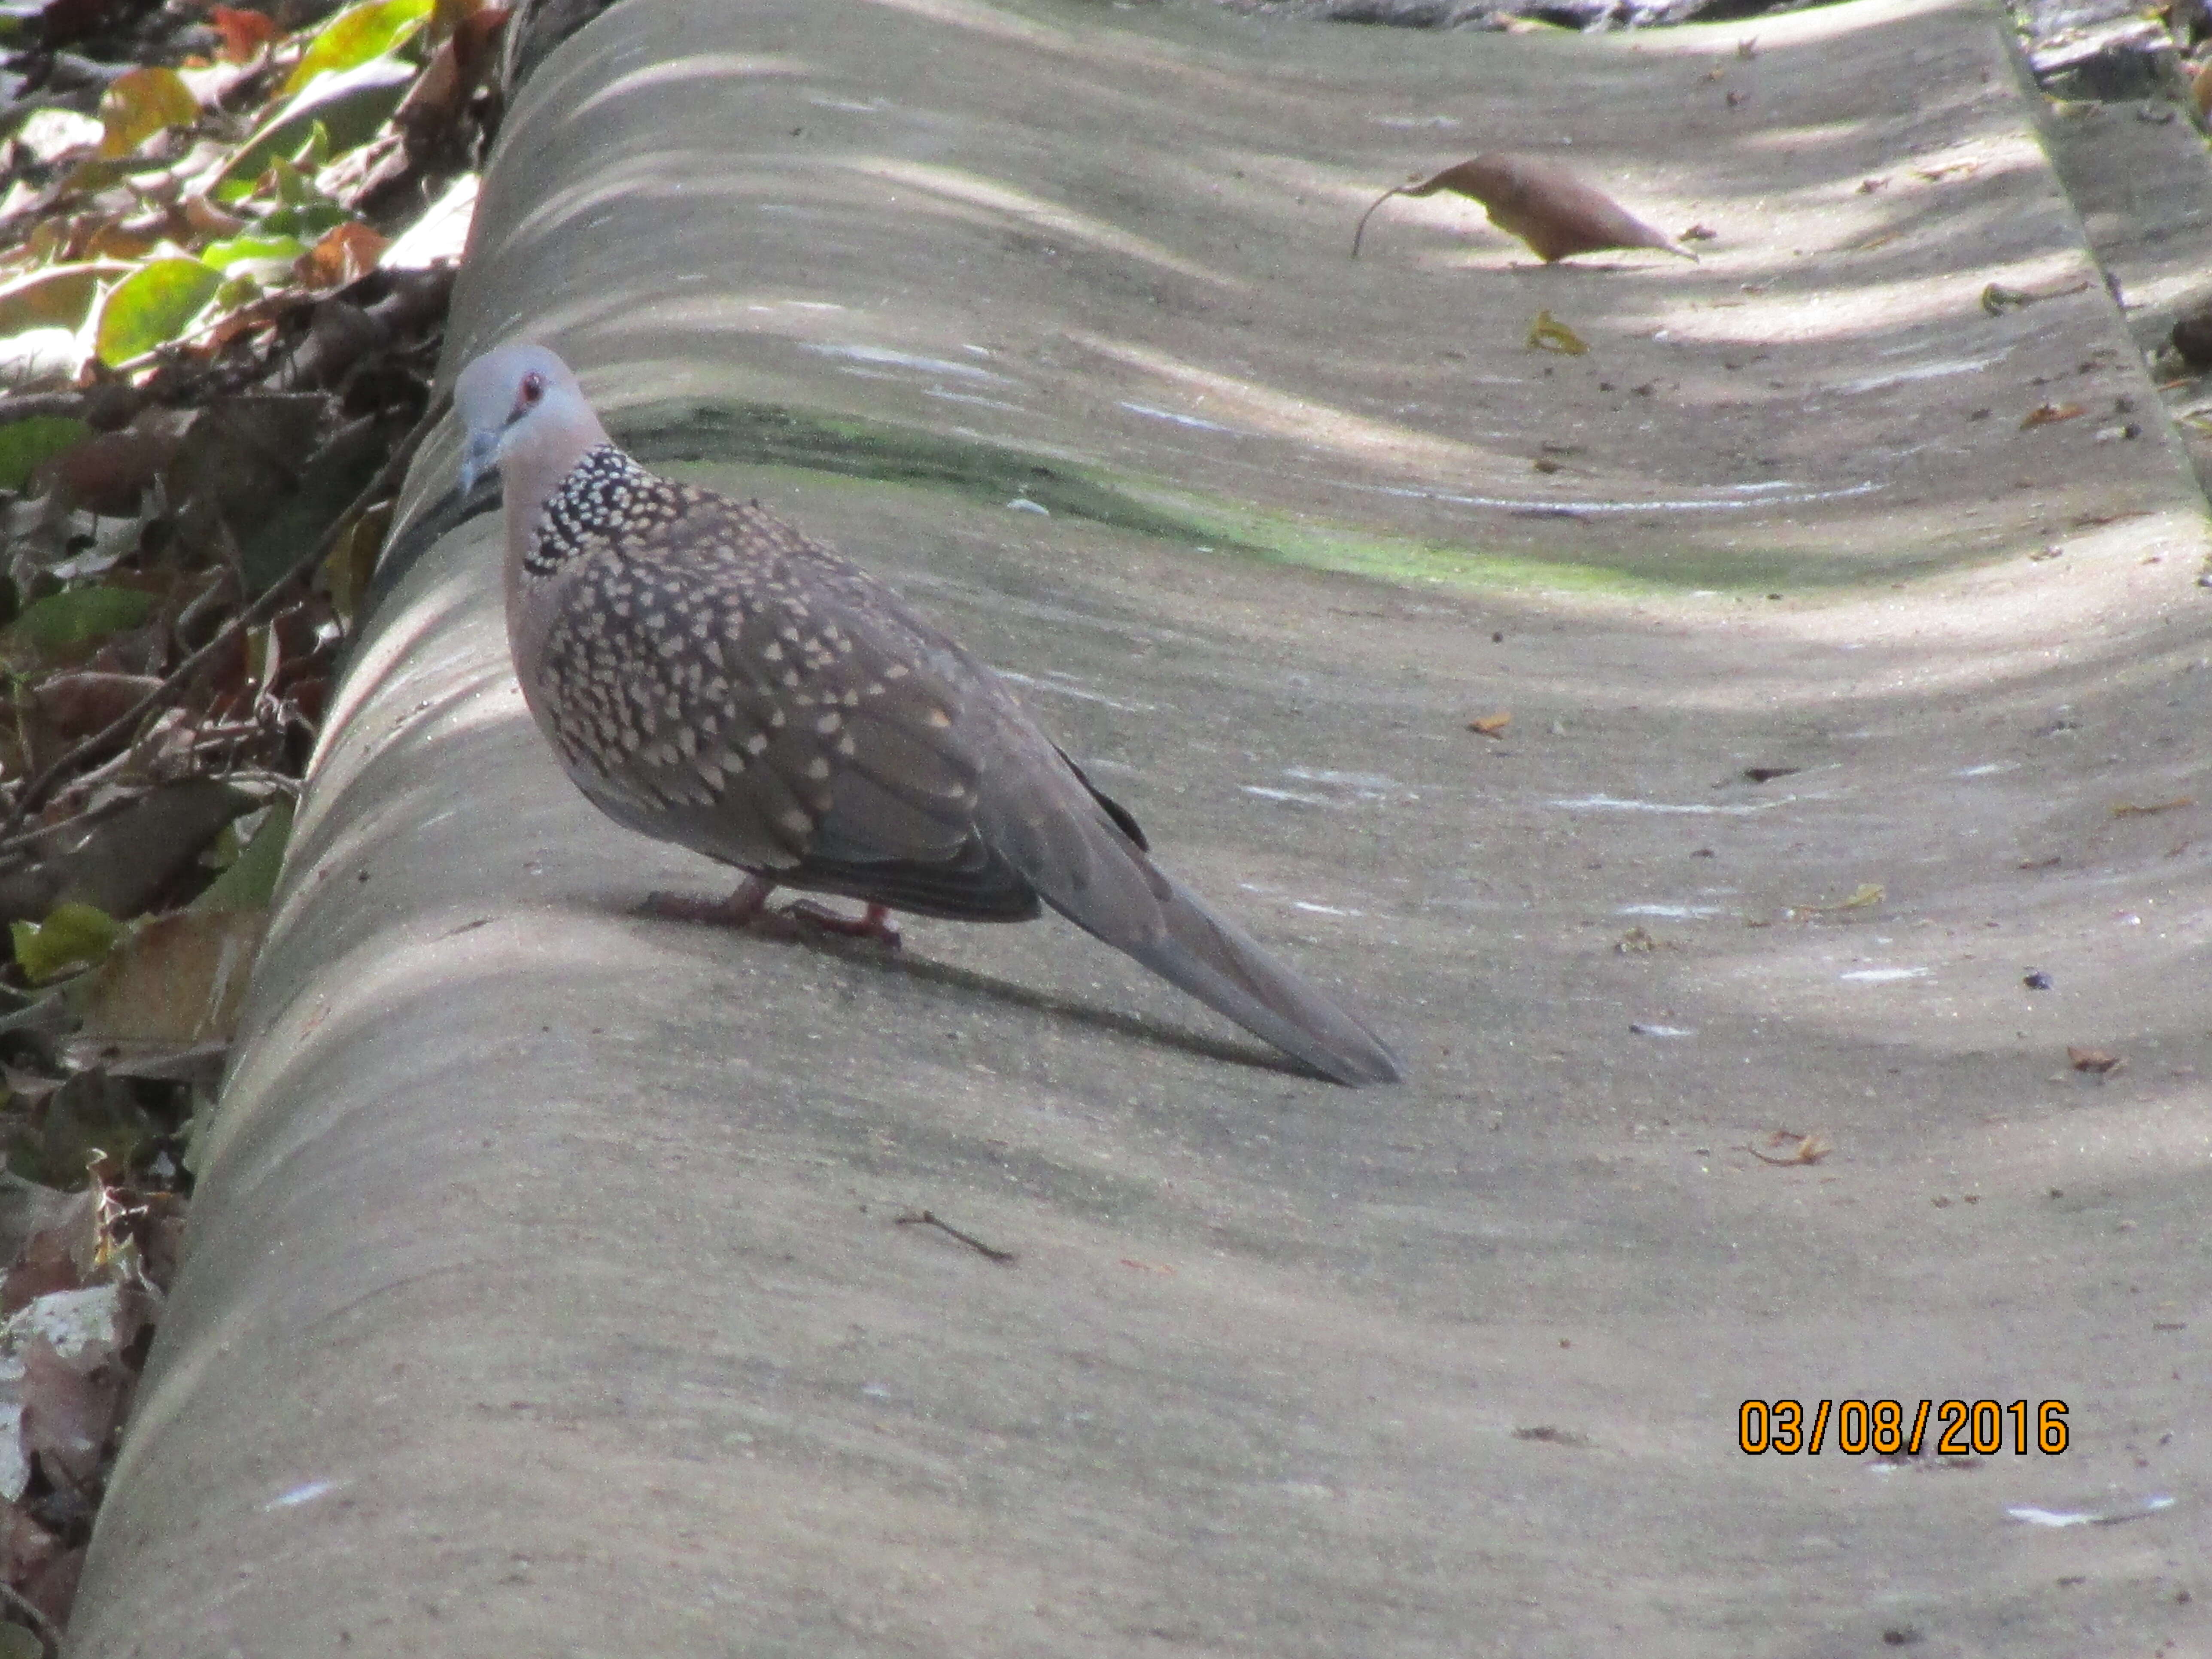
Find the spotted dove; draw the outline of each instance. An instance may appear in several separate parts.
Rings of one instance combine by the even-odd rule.
[[[464,486],[496,463],[504,488],[506,603],[510,641],[526,701],[573,781],[617,823],[747,872],[747,882],[719,913],[730,921],[755,918],[774,884],[859,899],[870,907],[863,928],[895,939],[885,909],[977,922],[1032,920],[1042,903],[1331,1079],[1352,1085],[1399,1081],[1402,1064],[1379,1037],[1153,863],[1139,827],[1043,734],[999,677],[868,574],[760,507],[655,476],[612,444],[567,367],[547,349],[521,343],[477,357],[458,379],[455,404],[467,428]]]

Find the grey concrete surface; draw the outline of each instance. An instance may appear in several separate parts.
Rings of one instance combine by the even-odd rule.
[[[506,665],[489,520],[451,534],[402,577],[356,656],[313,774],[233,1079],[204,1144],[190,1249],[100,1525],[71,1646],[80,1655],[2072,1654],[2201,1651],[2205,1626],[2208,1100],[2205,510],[2049,165],[1988,8],[1881,1],[1644,40],[1421,36],[1255,23],[1194,6],[630,1],[549,58],[505,135],[454,319],[454,359],[522,331],[566,351],[616,424],[684,404],[784,408],[884,461],[875,481],[732,454],[683,471],[762,498],[881,572],[1024,683],[1049,726],[1143,820],[1167,863],[1407,1041],[1415,1083],[1358,1095],[1305,1080],[1072,928],[915,926],[899,960],[638,919],[637,899],[716,872],[598,820],[539,747]],[[1541,270],[1449,203],[1394,204],[1351,264],[1350,221],[1385,183],[1505,137],[1572,151],[1640,213],[1718,231],[1705,260]],[[1742,1455],[1739,1402],[1774,1398],[2064,1401],[2069,1449],[1962,1460]],[[1013,449],[1098,510],[1039,515],[897,467],[901,429],[992,471]],[[1540,307],[1592,343],[1572,360],[1522,346]],[[1019,1257],[1003,1266],[898,1216],[922,1207]],[[1133,532],[1113,502],[1143,501],[1189,533]],[[450,439],[417,467],[418,508],[450,477]],[[2069,1043],[2125,1057],[2102,1081],[2069,1069]],[[1991,317],[1989,283],[2048,296]]]

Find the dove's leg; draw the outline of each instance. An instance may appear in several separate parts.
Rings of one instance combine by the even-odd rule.
[[[649,894],[642,908],[647,914],[667,919],[740,927],[749,927],[762,916],[775,884],[757,875],[748,874],[738,889],[726,898],[714,899],[659,890]]]
[[[763,877],[750,874],[728,897],[716,900],[659,890],[648,896],[643,908],[648,914],[668,919],[755,930],[788,939],[805,930],[875,939],[891,950],[900,947],[902,934],[885,905],[869,904],[863,917],[843,917],[817,901],[801,900],[773,912],[766,905],[775,884]]]
[[[856,919],[842,916],[814,901],[797,901],[779,914],[805,927],[836,934],[875,939],[889,949],[896,949],[902,945],[902,933],[886,906],[869,903],[864,916]]]

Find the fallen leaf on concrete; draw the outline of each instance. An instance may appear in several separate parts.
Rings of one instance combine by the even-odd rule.
[[[2155,815],[2193,805],[2194,797],[2184,796],[2154,804],[2121,804],[2112,807],[2112,815],[2116,817]]]
[[[1539,312],[1532,321],[1525,343],[1527,348],[1547,349],[1572,356],[1584,355],[1589,349],[1587,343],[1569,327],[1555,319],[1547,308]]]
[[[1589,1447],[1592,1443],[1588,1435],[1550,1425],[1537,1426],[1514,1429],[1515,1437],[1519,1440],[1575,1448]]]
[[[1702,223],[1697,223],[1689,227],[1680,233],[1677,240],[1685,242],[1699,242],[1715,240],[1718,234],[1713,228]]]
[[[1783,1156],[1771,1156],[1753,1146],[1744,1148],[1765,1164],[1778,1166],[1810,1165],[1819,1163],[1834,1149],[1818,1135],[1800,1133],[1792,1130],[1778,1130],[1769,1137],[1768,1145],[1774,1146],[1786,1146],[1790,1149]]]
[[[1789,906],[1786,913],[1792,917],[1837,913],[1870,907],[1881,902],[1885,896],[1885,888],[1878,884],[1861,884],[1847,898],[1832,904],[1807,904]]]
[[[2111,1073],[2124,1064],[2123,1057],[2104,1050],[2069,1045],[2066,1051],[2071,1066],[2075,1071],[2102,1076]]]
[[[1383,193],[1362,216],[1356,229],[1352,257],[1357,258],[1365,223],[1375,210],[1394,196],[1420,198],[1447,191],[1481,202],[1492,224],[1526,242],[1547,264],[1578,253],[1613,249],[1647,248],[1696,258],[1662,232],[1632,216],[1607,195],[1581,180],[1565,167],[1547,158],[1498,153],[1480,155],[1443,170],[1425,181],[1397,186]]]
[[[1752,767],[1744,769],[1742,775],[1747,781],[1754,783],[1762,783],[1778,778],[1795,775],[1803,769],[1796,767]]]
[[[2066,287],[2038,291],[2014,289],[1993,282],[1985,287],[1980,296],[1980,307],[1990,316],[2000,316],[2008,310],[2022,307],[2045,299],[2066,296],[2087,291],[2091,283],[2084,280]]]
[[[2030,411],[2020,424],[2022,430],[2028,429],[2076,418],[2087,412],[2082,406],[2072,404],[2056,404],[2045,402]]]
[[[1625,955],[1649,953],[1662,949],[1679,948],[1671,941],[1664,940],[1652,934],[1638,925],[1631,928],[1614,945],[1615,952]]]
[[[1468,724],[1468,730],[1494,738],[1500,737],[1510,725],[1513,717],[1510,712],[1501,712],[1472,720]]]

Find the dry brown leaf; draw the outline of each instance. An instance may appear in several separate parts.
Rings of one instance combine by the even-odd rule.
[[[1588,344],[1568,326],[1559,322],[1547,309],[1540,311],[1532,322],[1524,343],[1529,349],[1548,349],[1571,356],[1583,356],[1589,349]]]
[[[361,222],[349,222],[333,228],[294,264],[294,272],[304,287],[319,291],[341,287],[356,281],[373,270],[390,240]]]
[[[2045,402],[2031,410],[2021,423],[2021,428],[2024,430],[2077,418],[2087,412],[2081,405],[2072,404],[2057,404]]]
[[[221,36],[220,56],[224,62],[246,64],[277,37],[279,31],[273,19],[262,12],[218,6],[213,7],[208,21]]]
[[[1787,914],[1793,917],[1835,913],[1869,908],[1881,902],[1886,895],[1886,889],[1879,884],[1865,883],[1859,885],[1849,896],[1835,903],[1796,905],[1788,907]]]
[[[161,682],[155,677],[101,672],[60,672],[49,675],[34,684],[31,695],[39,709],[61,736],[73,740],[101,730],[137,705],[147,694],[158,689]]]
[[[231,1036],[267,915],[258,908],[237,911],[181,911],[146,922],[97,969],[81,994],[82,1034],[88,1040],[185,1046]]]
[[[1472,720],[1468,724],[1468,730],[1493,738],[1501,737],[1514,718],[1510,712],[1501,712]]]
[[[1809,1134],[1799,1135],[1795,1130],[1778,1130],[1768,1138],[1770,1146],[1791,1147],[1786,1154],[1779,1157],[1771,1156],[1751,1146],[1744,1148],[1764,1163],[1778,1166],[1810,1165],[1818,1163],[1832,1151],[1832,1147],[1818,1135]]]
[[[39,1460],[57,1483],[88,1486],[98,1474],[103,1449],[118,1418],[123,1381],[112,1351],[91,1343],[72,1360],[63,1358],[44,1334],[33,1334],[20,1352],[23,1365],[21,1431],[25,1451]]]
[[[439,0],[430,35],[440,41],[392,118],[393,127],[403,137],[403,161],[435,172],[459,160],[463,117],[475,89],[495,64],[496,40],[508,15],[507,8],[465,0]]]
[[[87,1548],[82,1546],[59,1553],[36,1567],[16,1586],[25,1601],[36,1609],[56,1628],[67,1626],[87,1554]]]
[[[53,1292],[84,1289],[85,1274],[72,1248],[72,1235],[68,1228],[52,1226],[30,1237],[0,1284],[0,1314],[12,1315],[39,1297]],[[82,1223],[89,1225],[90,1215],[88,1207]]]
[[[1985,287],[1980,297],[1981,307],[1986,313],[1995,316],[2050,298],[2070,296],[2087,290],[2092,284],[2085,280],[2067,287],[2039,291],[2012,289],[1993,281]]]
[[[2190,806],[2195,804],[2194,797],[2183,796],[2155,804],[2122,804],[2112,807],[2112,814],[2116,817],[2155,815]]]
[[[191,416],[172,410],[145,410],[127,429],[97,433],[47,462],[40,475],[48,486],[60,490],[64,503],[107,517],[126,518],[137,515],[143,494],[176,459]]]
[[[47,1529],[15,1504],[0,1499],[0,1575],[9,1585],[17,1585],[51,1559],[58,1547],[58,1541]]]
[[[210,239],[234,236],[245,228],[246,221],[211,203],[204,195],[195,194],[185,197],[178,205],[191,230]]]
[[[1616,953],[1626,955],[1650,953],[1659,950],[1679,948],[1674,943],[1654,935],[1639,925],[1628,930],[1614,945]]]
[[[1395,196],[1421,198],[1447,191],[1481,202],[1492,224],[1524,241],[1547,264],[1579,253],[1613,249],[1649,248],[1695,259],[1696,256],[1552,159],[1503,153],[1484,154],[1446,168],[1422,182],[1401,185],[1383,193],[1362,216],[1356,230],[1352,256],[1357,258],[1366,220],[1386,201]]]
[[[2069,1045],[2066,1051],[2070,1064],[2074,1070],[2100,1076],[2107,1074],[2120,1067],[2124,1062],[2122,1057],[2104,1050]]]

